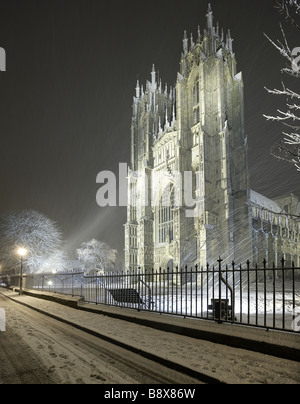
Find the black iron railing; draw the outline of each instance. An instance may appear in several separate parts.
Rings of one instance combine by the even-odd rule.
[[[300,269],[293,265],[286,267],[283,259],[280,267],[267,268],[267,262],[264,260],[262,267],[256,266],[251,269],[249,260],[244,266],[238,266],[234,263],[228,266],[219,258],[217,266],[201,268],[199,267],[169,270],[147,271],[141,271],[92,275],[87,275],[82,272],[68,272],[64,273],[25,275],[23,281],[25,289],[30,289],[83,297],[86,302],[111,306],[117,306],[146,311],[175,315],[185,317],[248,325],[258,327],[296,332],[300,332],[300,274]],[[1,278],[1,282],[18,288],[20,284],[20,276],[7,276]]]

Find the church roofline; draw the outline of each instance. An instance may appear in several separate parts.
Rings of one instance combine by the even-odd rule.
[[[299,195],[298,197],[296,194],[292,193],[288,193],[274,198],[272,199],[277,200],[290,197],[297,199],[300,201]]]
[[[255,191],[251,190],[250,191],[250,202],[262,208],[274,213],[284,213],[283,211],[277,203],[273,200]]]

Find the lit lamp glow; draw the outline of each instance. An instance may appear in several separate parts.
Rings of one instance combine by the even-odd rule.
[[[21,257],[22,257],[26,256],[27,252],[28,251],[24,248],[20,248],[18,251],[18,255]]]

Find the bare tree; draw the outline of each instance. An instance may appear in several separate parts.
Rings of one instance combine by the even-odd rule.
[[[90,272],[96,271],[100,271],[104,273],[112,270],[115,266],[117,255],[117,250],[112,249],[109,245],[104,242],[98,241],[94,239],[90,241],[82,243],[79,249],[75,251],[80,262],[84,263],[84,269]]]
[[[28,251],[24,258],[24,265],[28,273],[46,272],[55,270],[60,271],[65,268],[65,257],[62,248],[62,233],[56,224],[46,216],[33,210],[26,210],[17,212],[10,212],[0,216],[0,258],[3,267],[6,272],[17,272],[19,268],[19,258],[17,253],[19,248],[24,248]]]
[[[276,89],[272,90],[265,88],[269,93],[276,96],[284,97],[287,99],[285,112],[278,108],[276,116],[263,115],[266,119],[275,122],[281,122],[286,128],[280,141],[276,143],[272,151],[272,155],[278,159],[294,164],[299,172],[300,170],[300,93],[287,88],[283,82],[281,90]],[[300,68],[298,60],[300,64],[300,58],[296,57],[300,51],[300,47],[292,50],[289,46],[285,32],[280,23],[281,32],[283,37],[282,41],[277,40],[277,44],[265,34],[266,37],[270,42],[280,53],[287,61],[286,66],[280,71],[296,79],[300,79]],[[300,12],[300,4],[298,0],[282,0],[276,2],[276,7],[285,18],[288,21],[300,32],[300,25],[296,19]]]

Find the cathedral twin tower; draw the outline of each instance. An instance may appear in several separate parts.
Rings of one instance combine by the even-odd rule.
[[[134,99],[131,138],[131,166],[129,172],[127,222],[125,226],[125,251],[126,269],[135,271],[139,267],[145,270],[162,267],[163,269],[187,266],[213,264],[220,256],[227,262],[245,262],[254,256],[251,197],[248,172],[247,141],[244,126],[244,90],[242,74],[237,72],[230,31],[226,35],[214,24],[212,11],[209,5],[207,16],[207,27],[202,34],[199,28],[196,42],[185,33],[180,68],[175,89],[162,88],[153,66],[151,81],[147,82],[145,90],[138,82]],[[190,190],[194,205],[187,206],[187,178],[191,179]],[[143,183],[146,188],[141,192],[136,173],[147,179]]]

